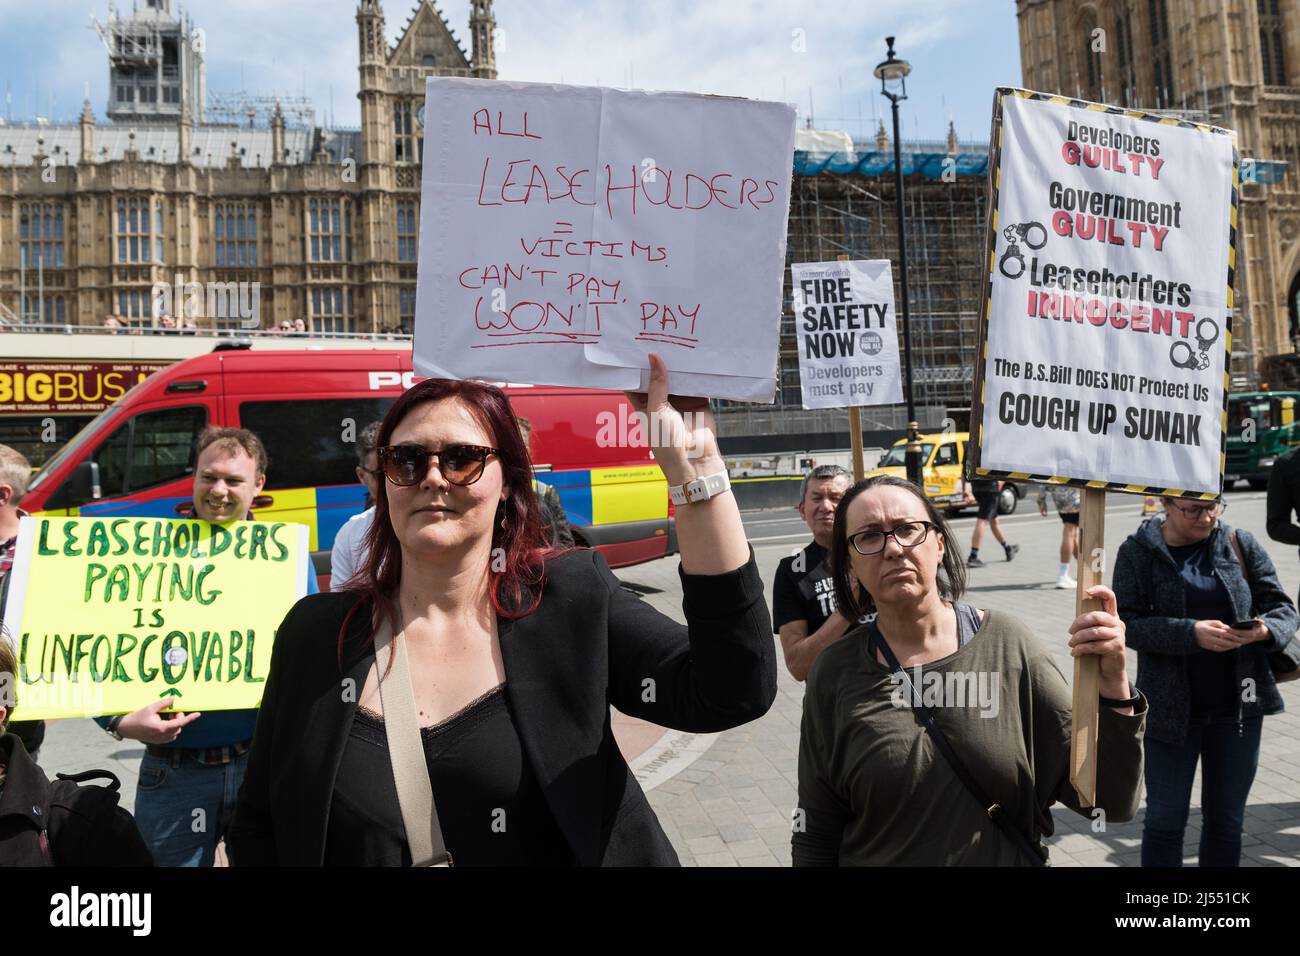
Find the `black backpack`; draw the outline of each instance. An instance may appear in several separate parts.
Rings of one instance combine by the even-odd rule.
[[[54,866],[112,867],[117,866],[153,866],[152,855],[140,834],[133,817],[125,808],[119,806],[119,779],[108,770],[90,770],[75,774],[58,773],[50,785],[50,802],[48,810],[48,845],[52,852]],[[107,784],[91,783],[106,778]]]

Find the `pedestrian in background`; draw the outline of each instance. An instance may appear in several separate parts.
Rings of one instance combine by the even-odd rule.
[[[1041,516],[1047,516],[1047,500],[1049,495],[1062,522],[1058,572],[1055,587],[1059,589],[1071,589],[1077,587],[1077,581],[1070,577],[1070,561],[1079,557],[1079,532],[1080,494],[1078,488],[1059,484],[1045,485],[1039,484],[1037,495],[1037,503]]]
[[[27,490],[32,469],[26,457],[9,446],[0,444],[0,621],[3,621],[11,579],[10,574],[14,561],[20,520],[29,514],[18,506]],[[45,721],[10,721],[9,731],[22,739],[28,754],[33,761],[37,760],[45,735]]]
[[[875,610],[877,615],[822,652],[807,678],[798,760],[798,799],[792,844],[794,865],[1043,865],[1047,856],[1040,839],[1053,833],[1052,805],[1059,801],[1084,816],[1092,816],[1071,784],[1072,690],[1036,632],[1008,613],[961,603],[965,580],[957,543],[946,522],[914,484],[883,475],[857,482],[838,505],[830,557],[840,612],[854,620]],[[1096,802],[1111,823],[1132,819],[1138,807],[1145,703],[1127,678],[1124,623],[1116,616],[1114,594],[1100,585],[1088,590],[1105,608],[1077,616],[1068,631],[1071,656],[1097,655],[1101,698]],[[963,688],[958,699],[932,693],[934,685]],[[918,702],[910,688],[925,689]]]
[[[979,552],[986,527],[991,529],[993,536],[1002,547],[1007,561],[1012,561],[1019,549],[1019,545],[1010,544],[1003,532],[998,517],[998,509],[1000,494],[999,481],[991,479],[977,479],[970,482],[970,487],[977,504],[977,518],[972,534],[970,551],[966,561],[967,567],[977,568],[986,566],[986,562],[979,558]]]
[[[1258,765],[1263,716],[1282,712],[1284,706],[1266,655],[1293,642],[1300,617],[1281,585],[1269,556],[1253,535],[1222,522],[1225,503],[1163,498],[1164,515],[1147,519],[1120,547],[1115,563],[1114,586],[1131,645],[1138,653],[1137,683],[1151,703],[1145,747],[1147,801],[1141,851],[1142,866],[1181,866],[1192,787],[1198,763],[1202,764],[1200,866],[1239,866],[1245,807]]]
[[[364,544],[374,517],[374,505],[381,473],[378,464],[376,444],[381,422],[372,422],[361,431],[356,442],[357,465],[354,472],[366,491],[363,511],[349,519],[337,533],[331,552],[330,590],[337,590],[365,564],[366,554]]]
[[[833,578],[827,560],[832,539],[836,509],[852,481],[851,473],[837,465],[820,465],[803,478],[797,511],[812,533],[813,540],[798,552],[779,561],[773,582],[773,625],[779,636],[787,670],[798,681],[803,681],[822,650],[842,637],[852,623],[836,610]]]
[[[544,536],[548,545],[557,549],[574,547],[575,541],[573,532],[557,489],[551,485],[538,479],[535,472],[532,482],[533,489],[538,499]],[[531,438],[533,433],[531,421],[524,417],[517,417],[516,421],[520,431],[524,445],[529,457],[530,470],[532,466]]]

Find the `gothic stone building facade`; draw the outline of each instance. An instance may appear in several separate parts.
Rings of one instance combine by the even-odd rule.
[[[196,283],[258,283],[261,326],[303,317],[315,331],[386,331],[413,324],[415,296],[424,79],[428,74],[495,78],[492,0],[471,0],[471,54],[467,54],[430,1],[421,0],[395,47],[388,46],[381,0],[360,0],[357,13],[361,130],[293,127],[278,108],[262,127],[197,123],[186,94],[176,97],[175,118],[123,117],[118,97],[136,92],[115,84],[111,96],[117,121],[98,124],[88,102],[78,124],[23,123],[0,126],[0,322],[97,324],[113,313],[138,324],[156,321],[155,286]],[[150,0],[144,15],[170,26],[170,0]],[[198,317],[199,326],[237,324],[238,314]]]
[[[1234,321],[1233,374],[1255,383],[1269,358],[1295,352],[1300,336],[1297,298],[1300,294],[1300,0],[1017,0],[1023,82],[1028,88],[1145,109],[1171,110],[1236,130],[1244,162],[1240,204],[1237,295],[1239,306]]]

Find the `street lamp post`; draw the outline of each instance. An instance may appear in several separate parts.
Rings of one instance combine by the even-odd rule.
[[[899,253],[903,335],[904,341],[905,387],[907,410],[907,446],[905,458],[907,479],[923,489],[921,449],[914,405],[909,310],[907,255],[904,210],[904,181],[901,158],[899,102],[906,98],[905,79],[911,70],[909,62],[896,58],[894,50],[895,37],[887,37],[887,58],[875,68],[874,75],[881,80],[883,95],[890,99],[892,112],[894,157],[897,180],[896,191],[896,206]]]

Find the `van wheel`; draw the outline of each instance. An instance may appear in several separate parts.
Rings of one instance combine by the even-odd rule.
[[[1269,482],[1268,478],[1251,478],[1248,483],[1251,489],[1258,491],[1262,491],[1267,489]]]
[[[1004,485],[999,495],[998,506],[998,515],[1009,515],[1015,512],[1018,505],[1019,498],[1013,488],[1009,485]]]

